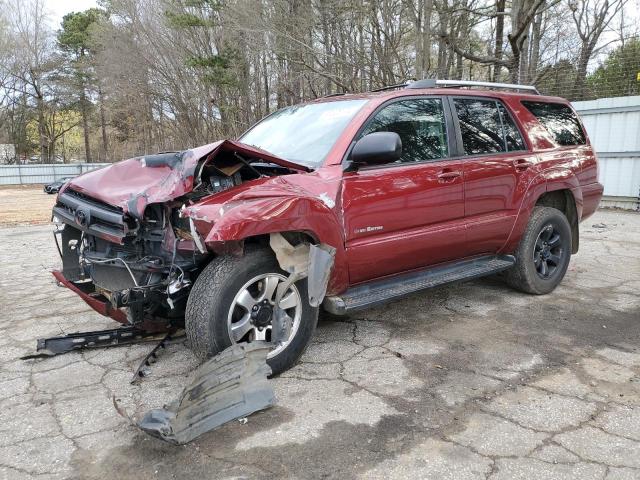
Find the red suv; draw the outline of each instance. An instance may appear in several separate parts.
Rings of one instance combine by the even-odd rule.
[[[276,374],[292,366],[305,349],[315,329],[320,305],[333,314],[346,314],[429,287],[504,271],[508,285],[532,294],[548,294],[560,283],[579,244],[579,222],[595,212],[604,188],[597,180],[597,161],[578,116],[566,100],[538,95],[533,87],[425,80],[368,93],[331,96],[279,110],[256,124],[237,141],[222,141],[185,151],[155,154],[126,160],[73,179],[62,188],[53,211],[59,226],[57,234],[64,270],[53,273],[59,282],[75,291],[96,311],[149,331],[184,325],[192,350],[206,358],[237,342],[272,341],[269,363]]]

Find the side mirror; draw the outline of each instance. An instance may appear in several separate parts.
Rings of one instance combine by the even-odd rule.
[[[398,134],[394,132],[375,132],[367,135],[358,140],[351,151],[350,160],[357,165],[379,165],[394,162],[400,159],[402,151],[402,143]]]

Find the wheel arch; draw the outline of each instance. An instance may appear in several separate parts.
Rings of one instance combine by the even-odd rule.
[[[508,239],[501,250],[502,254],[514,251],[518,245],[535,206],[547,206],[556,208],[563,212],[569,221],[572,233],[572,253],[577,253],[579,246],[579,224],[582,212],[582,190],[578,179],[571,170],[564,168],[558,168],[542,171],[530,182],[522,201],[521,206]]]
[[[572,254],[577,253],[579,248],[579,221],[575,198],[572,190],[568,188],[548,191],[538,197],[534,206],[544,206],[554,208],[561,211],[565,216],[570,224],[572,236]]]

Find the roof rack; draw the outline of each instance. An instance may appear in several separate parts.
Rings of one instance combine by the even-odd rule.
[[[536,87],[531,85],[525,85],[502,83],[476,81],[454,80],[423,79],[416,81],[408,81],[404,83],[387,86],[371,90],[371,92],[379,92],[403,88],[416,89],[421,89],[436,88],[440,87],[444,88],[467,87],[484,87],[490,89],[502,89],[526,91],[538,95],[540,94]]]
[[[371,92],[379,92],[396,89],[403,88],[407,87],[409,85],[409,81],[404,83],[391,85],[371,90]]]
[[[406,88],[415,89],[421,89],[442,87],[446,88],[463,87],[482,87],[496,89],[505,89],[527,91],[539,95],[539,93],[535,86],[514,84],[476,81],[424,79],[413,82],[409,82],[405,84]]]

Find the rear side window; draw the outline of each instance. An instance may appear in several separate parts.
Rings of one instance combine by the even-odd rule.
[[[399,162],[413,162],[438,159],[448,157],[448,147],[446,126],[442,100],[438,98],[426,98],[422,99],[410,99],[395,102],[385,107],[375,114],[359,137],[375,132],[394,132],[398,134],[402,142],[402,154]]]
[[[503,126],[505,141],[507,147],[507,151],[518,151],[527,150],[521,134],[516,125],[513,119],[504,106],[498,101],[498,108],[501,118]]]
[[[490,99],[455,98],[454,103],[460,127],[465,155],[474,155],[512,151],[527,150],[521,134],[507,110],[500,102]]]
[[[574,112],[567,105],[552,103],[522,101],[522,103],[539,121],[553,137],[558,145],[565,146],[578,145],[582,145],[586,143],[586,137]]]

